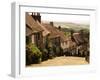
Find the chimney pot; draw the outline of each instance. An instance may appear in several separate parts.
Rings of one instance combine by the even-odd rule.
[[[36,12],[32,12],[32,17],[33,17],[35,21],[39,21],[41,24],[41,17],[40,13]]]
[[[61,30],[61,26],[58,26],[58,29]]]
[[[50,25],[53,26],[54,26],[53,22],[50,22]]]

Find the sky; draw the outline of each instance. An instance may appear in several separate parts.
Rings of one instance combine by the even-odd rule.
[[[90,18],[90,16],[80,15],[69,15],[55,14],[45,14],[41,13],[41,17],[42,21],[48,21],[61,22],[69,22],[76,23],[85,24],[89,24]]]

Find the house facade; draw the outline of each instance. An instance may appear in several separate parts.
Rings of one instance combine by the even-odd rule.
[[[38,48],[42,48],[43,46],[43,37],[42,32],[43,34],[43,29],[39,26],[33,18],[31,14],[30,16],[28,13],[26,13],[26,39],[31,41],[31,43],[35,44]],[[27,35],[29,32],[30,34],[31,35]]]
[[[39,48],[42,49],[46,48],[53,47],[54,52],[56,52],[56,50],[54,49],[59,48],[60,49],[61,48],[65,53],[67,49],[67,38],[64,34],[64,32],[63,32],[58,28],[54,26],[53,22],[47,23],[42,23],[41,21],[41,17],[40,13],[36,13],[32,12],[31,14],[27,13],[26,14],[26,35],[27,41],[29,38],[29,42],[30,41],[34,44]],[[27,35],[28,34],[30,35]]]
[[[42,24],[50,33],[49,34],[46,38],[50,39],[49,40],[49,42],[51,42],[54,47],[60,47],[60,36],[57,32],[55,28],[55,27],[50,24]]]

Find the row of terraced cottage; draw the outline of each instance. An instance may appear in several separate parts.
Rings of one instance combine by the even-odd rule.
[[[72,34],[76,37],[73,38],[77,41],[72,41],[72,37],[69,37],[65,36],[64,32],[60,30],[62,29],[61,28],[60,26],[56,27],[54,26],[53,22],[48,23],[44,23],[41,21],[41,17],[40,13],[32,12],[30,15],[27,11],[26,14],[26,45],[28,45],[28,47],[26,49],[26,64],[35,63],[36,63],[40,62],[41,60],[39,59],[42,56],[42,60],[48,60],[46,59],[52,58],[58,56],[69,55],[67,56],[72,55],[78,54],[78,52],[76,48],[78,48],[77,45],[77,43],[84,41],[80,38],[78,33]],[[39,54],[43,54],[41,55],[39,57]],[[37,53],[34,52],[36,52],[35,50],[37,50]],[[36,47],[34,48],[31,47]],[[78,39],[77,37],[78,35]],[[31,50],[32,48],[33,50]],[[38,62],[38,58],[39,60]],[[34,53],[36,54],[33,54]]]

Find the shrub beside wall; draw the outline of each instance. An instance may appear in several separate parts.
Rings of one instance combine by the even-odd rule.
[[[46,48],[44,50],[43,48],[42,55],[42,59],[43,61],[48,59],[49,56],[48,51]]]
[[[42,53],[40,51],[34,44],[31,43],[27,45],[26,48],[26,64],[28,65],[29,64],[36,63],[40,63],[42,58]]]

